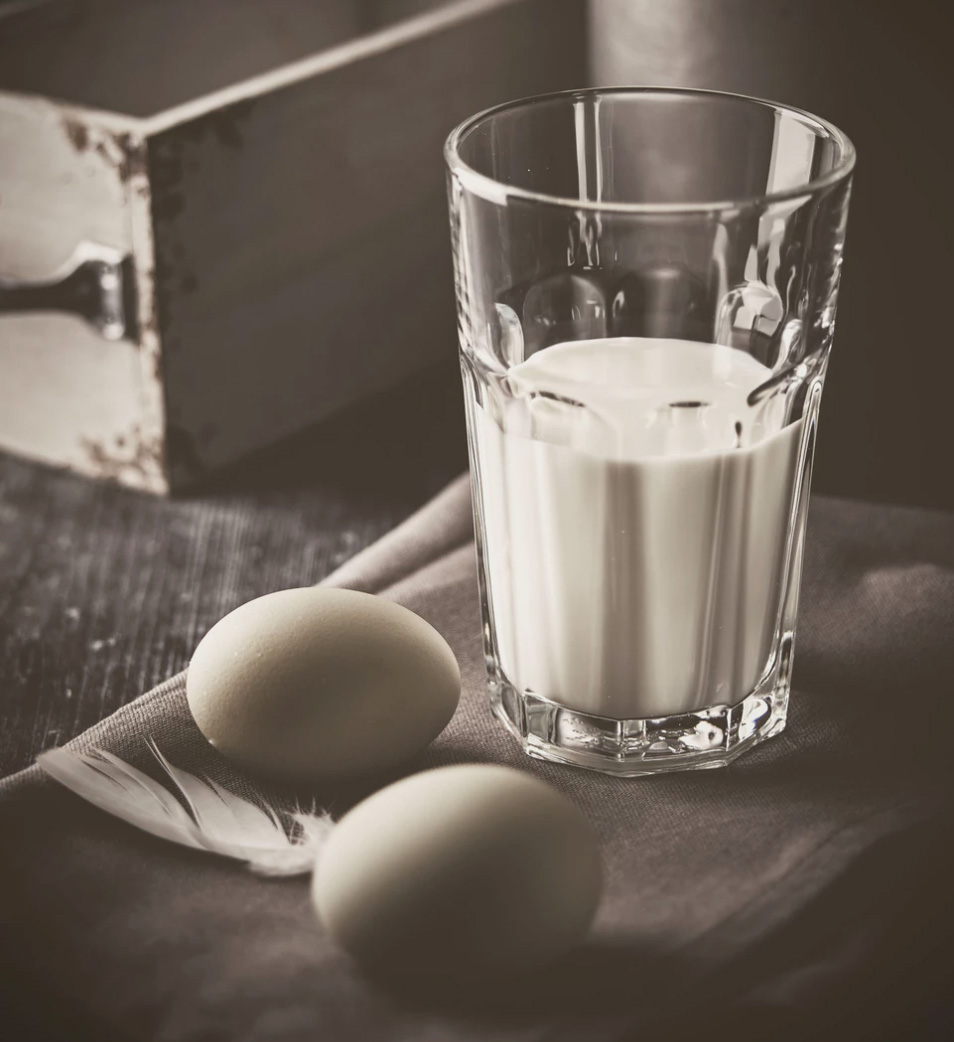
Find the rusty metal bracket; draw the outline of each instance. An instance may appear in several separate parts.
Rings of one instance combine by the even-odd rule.
[[[124,340],[138,342],[139,336],[135,290],[136,283],[132,257],[112,248],[93,243],[82,242],[62,269],[47,280],[30,282],[0,278],[0,318],[9,313],[59,311],[78,315],[91,324],[105,339],[113,341]]]

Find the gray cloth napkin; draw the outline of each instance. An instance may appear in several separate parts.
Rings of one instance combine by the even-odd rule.
[[[627,781],[529,760],[490,715],[486,700],[468,486],[462,478],[409,520],[325,581],[381,594],[408,606],[441,630],[459,657],[463,683],[462,704],[447,730],[404,773],[455,762],[493,761],[536,773],[582,806],[600,835],[607,869],[606,892],[590,942],[544,974],[507,983],[481,995],[401,994],[371,983],[325,938],[311,911],[306,880],[264,881],[235,864],[166,844],[90,808],[31,768],[0,783],[0,949],[15,1037],[184,1040],[404,1040],[408,1042],[600,1039],[722,1037],[944,1038],[952,1023],[943,985],[949,971],[950,914],[954,633],[954,516],[819,499],[812,510],[789,729],[728,768]],[[151,734],[171,761],[277,800],[286,796],[235,772],[203,741],[187,713],[182,674],[140,697],[75,740],[75,747],[102,746],[148,769],[142,736]],[[391,776],[327,787],[313,795],[336,816]]]

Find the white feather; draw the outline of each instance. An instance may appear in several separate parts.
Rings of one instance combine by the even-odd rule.
[[[147,744],[168,777],[179,791],[185,806],[162,784],[104,749],[76,752],[63,747],[44,752],[37,757],[37,764],[46,774],[98,808],[159,838],[242,861],[253,871],[265,875],[286,876],[310,872],[333,824],[330,816],[298,812],[285,815],[267,805],[259,806],[233,793],[212,780],[200,778],[171,764],[149,737]]]

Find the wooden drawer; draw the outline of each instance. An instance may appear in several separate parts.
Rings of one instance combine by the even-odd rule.
[[[452,125],[472,112],[508,98],[577,85],[584,80],[584,12],[581,0],[476,0],[447,4],[409,0],[202,0],[56,0],[14,8],[0,23],[0,447],[157,492],[181,487],[408,375],[456,347],[441,146]],[[41,289],[86,258],[85,283]]]

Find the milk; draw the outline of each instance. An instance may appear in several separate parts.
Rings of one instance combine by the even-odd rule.
[[[508,371],[505,393],[472,405],[472,428],[482,504],[485,577],[499,663],[509,683],[578,711],[619,719],[657,717],[738,702],[750,694],[770,663],[779,614],[802,421],[785,425],[785,403],[777,396],[749,406],[747,398],[772,372],[747,354],[729,347],[674,340],[620,338],[565,343],[542,350]]]

